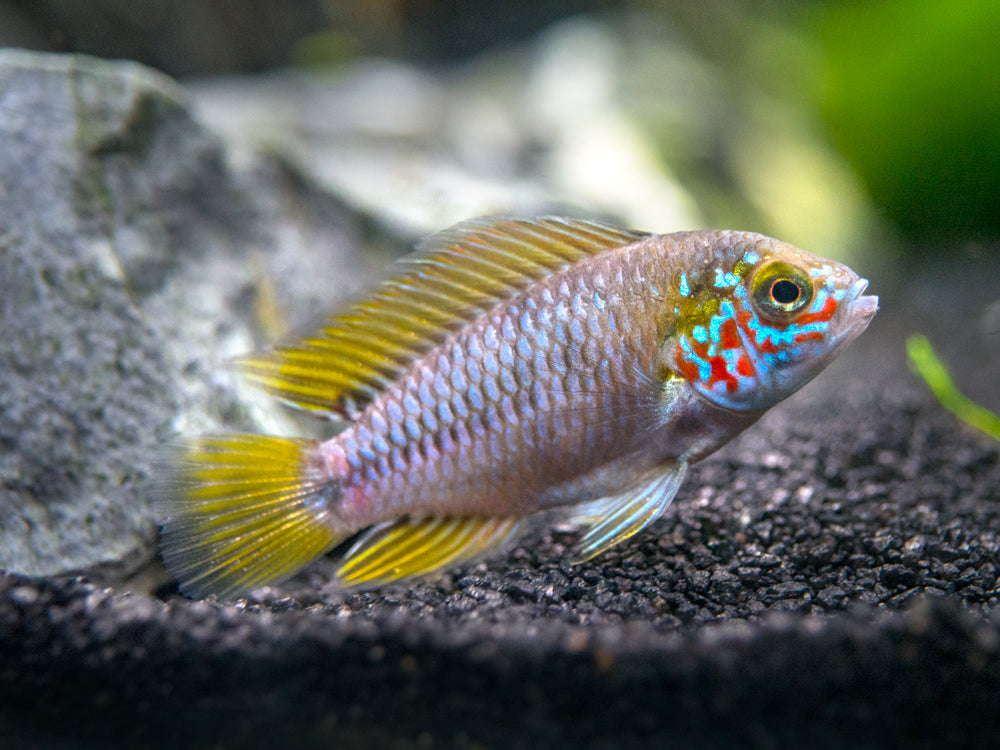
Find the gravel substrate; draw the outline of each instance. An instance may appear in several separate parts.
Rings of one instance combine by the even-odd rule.
[[[991,747],[1000,728],[1000,622],[997,616],[1000,464],[996,445],[951,420],[904,370],[897,354],[860,369],[896,333],[890,323],[822,379],[717,455],[695,467],[668,516],[636,540],[579,567],[565,562],[575,533],[558,527],[540,528],[507,555],[429,582],[347,594],[324,587],[334,561],[324,560],[289,582],[233,604],[187,601],[167,584],[154,596],[106,589],[80,579],[0,578],[0,729],[25,747],[254,747],[289,740],[297,747],[425,748],[602,747]]]

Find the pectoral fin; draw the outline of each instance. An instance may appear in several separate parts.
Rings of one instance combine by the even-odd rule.
[[[317,475],[309,468],[316,441],[289,439],[257,435],[206,436],[190,443],[174,457],[172,475],[162,485],[164,521],[160,548],[166,568],[175,576],[184,594],[199,598],[214,594],[225,600],[255,588],[286,578],[343,540],[332,511],[336,489],[329,477]]]
[[[590,528],[578,542],[575,563],[585,562],[637,533],[662,515],[671,502],[682,482],[687,469],[686,461],[679,461],[669,471],[659,474],[624,493],[583,504],[575,508],[570,520],[576,523],[590,524]]]
[[[422,519],[403,518],[376,526],[364,533],[346,555],[336,575],[340,584],[345,588],[361,585],[374,586],[410,577],[425,575],[447,566],[456,565],[494,550],[515,534],[520,520],[515,518],[448,516],[436,516]]]

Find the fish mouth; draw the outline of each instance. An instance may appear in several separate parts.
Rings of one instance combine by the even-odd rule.
[[[878,309],[879,296],[863,294],[869,283],[867,279],[860,278],[852,285],[845,298],[846,305],[845,316],[846,326],[840,337],[846,342],[852,340],[867,328]]]

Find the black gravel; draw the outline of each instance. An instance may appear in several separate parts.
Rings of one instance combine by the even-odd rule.
[[[233,604],[186,601],[167,585],[154,595],[104,588],[82,579],[33,579],[0,575],[0,735],[17,747],[356,747],[360,748],[741,747],[996,747],[1000,729],[1000,501],[998,444],[955,421],[938,406],[902,362],[902,339],[908,327],[934,332],[935,318],[882,316],[842,363],[719,454],[693,468],[672,509],[651,531],[583,566],[567,563],[575,532],[557,527],[539,528],[506,556],[431,581],[361,593],[336,592],[325,585],[334,562],[321,561],[291,581]],[[944,345],[945,354],[962,356],[962,342],[982,339],[974,328],[955,322]],[[965,358],[997,373],[997,353],[979,351]]]

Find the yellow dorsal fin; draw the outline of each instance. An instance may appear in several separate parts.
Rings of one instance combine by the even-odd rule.
[[[590,221],[553,217],[526,219],[493,217],[470,220],[425,239],[414,253],[399,261],[400,272],[380,284],[369,297],[332,316],[324,327],[313,336],[266,354],[245,357],[235,363],[251,383],[297,407],[352,418],[411,364],[413,360],[440,344],[449,334],[504,299],[513,297],[536,281],[583,258],[637,241],[647,234]]]
[[[496,549],[515,534],[520,519],[468,516],[435,516],[417,520],[405,518],[379,525],[364,533],[345,556],[337,574],[338,582],[345,588],[361,585],[374,586],[406,578],[424,575],[451,565],[457,565]]]

